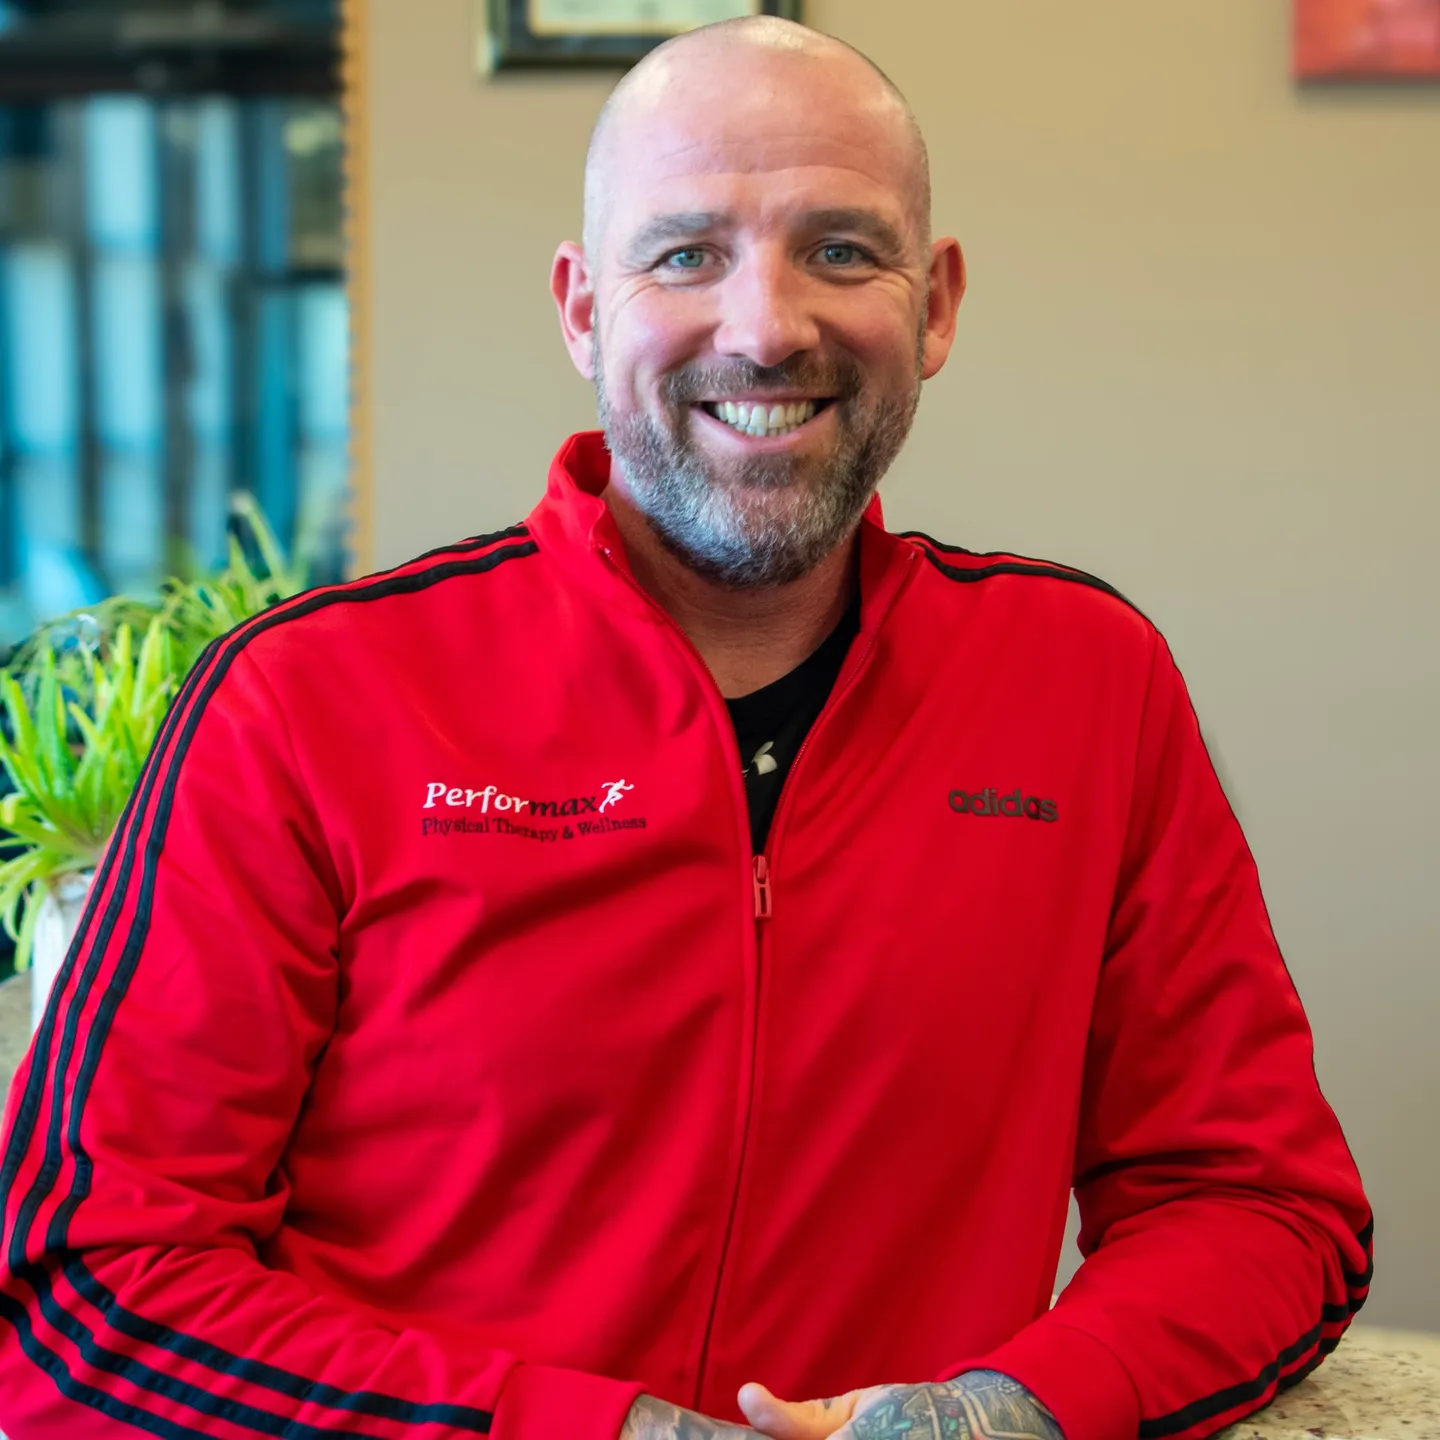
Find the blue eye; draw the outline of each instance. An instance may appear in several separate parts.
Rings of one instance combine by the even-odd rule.
[[[690,270],[697,269],[703,264],[705,251],[697,248],[689,248],[674,252],[666,258],[667,265],[671,268]]]
[[[828,265],[844,266],[854,263],[861,258],[861,253],[857,246],[841,243],[825,245],[820,253]]]

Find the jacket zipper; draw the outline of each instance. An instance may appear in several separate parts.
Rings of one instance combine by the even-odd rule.
[[[833,692],[800,745],[786,775],[767,838],[767,851],[752,856],[752,873],[756,943],[757,1001],[751,1036],[751,1059],[747,1081],[744,1119],[732,1193],[713,1290],[696,1369],[692,1408],[703,1409],[703,1395],[709,1364],[710,1348],[739,1207],[748,1152],[758,1073],[760,1013],[758,991],[766,960],[765,923],[772,918],[774,901],[770,853],[774,850],[789,793],[793,790],[795,778],[813,737],[852,687],[868,659],[873,637],[861,652],[843,686]]]
[[[755,917],[757,921],[770,918],[772,901],[768,857],[762,853],[752,856],[755,909]]]
[[[785,777],[770,828],[766,851],[752,856],[752,875],[757,1003],[751,1037],[751,1053],[745,1093],[744,1114],[732,1193],[709,1307],[696,1366],[693,1406],[700,1406],[708,1366],[710,1346],[738,1208],[751,1129],[758,1065],[759,987],[764,948],[762,923],[773,915],[773,887],[770,858],[796,775],[815,735],[856,682],[868,659],[875,640],[872,632],[843,685],[833,692],[801,743]],[[699,652],[660,605],[618,563],[607,545],[598,548],[614,570],[681,639],[713,687],[713,680]],[[748,807],[742,785],[740,822],[748,844]]]

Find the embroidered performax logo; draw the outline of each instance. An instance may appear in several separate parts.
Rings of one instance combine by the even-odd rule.
[[[479,789],[449,786],[446,782],[432,782],[427,785],[424,809],[477,810],[482,814],[511,812],[517,815],[528,814],[536,818],[576,816],[587,813],[603,813],[620,802],[626,794],[634,790],[635,786],[622,779],[601,782],[602,795],[572,796],[562,800],[538,800],[507,794],[491,784]]]
[[[492,784],[478,788],[454,786],[447,781],[427,782],[423,804],[422,832],[423,836],[506,835],[546,842],[564,841],[621,830],[646,830],[648,821],[642,816],[616,814],[636,786],[623,778],[600,783],[598,792],[555,799],[542,799],[515,795]]]
[[[1059,819],[1059,807],[1055,800],[1027,795],[1021,787],[1001,796],[993,786],[971,791],[956,789],[949,793],[948,802],[951,809],[959,814],[987,818],[1021,818],[1047,823],[1056,823]]]

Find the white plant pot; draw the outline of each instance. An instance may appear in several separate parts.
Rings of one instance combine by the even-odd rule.
[[[33,1034],[42,1020],[50,991],[62,965],[81,918],[92,874],[63,876],[56,886],[45,886],[36,923],[30,969],[31,979],[31,1030]]]

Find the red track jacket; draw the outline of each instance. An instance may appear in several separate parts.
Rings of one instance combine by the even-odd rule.
[[[1370,1221],[1355,1167],[1313,1073],[1310,1033],[1267,922],[1253,863],[1206,755],[1180,676],[1155,628],[1104,584],[1072,569],[886,533],[874,506],[861,530],[862,632],[787,782],[764,857],[751,857],[740,761],[723,701],[687,640],[633,582],[602,500],[609,462],[599,436],[569,441],[528,524],[280,605],[211,648],[178,699],[104,867],[31,1053],[10,1093],[0,1186],[0,1427],[14,1440],[367,1436],[380,1440],[612,1440],[640,1389],[728,1418],[747,1379],[799,1398],[994,1367],[1030,1386],[1075,1440],[1202,1436],[1261,1404],[1331,1350],[1367,1291]],[[1048,1307],[1072,1181],[1083,1209],[1086,1263],[1053,1310]]]

